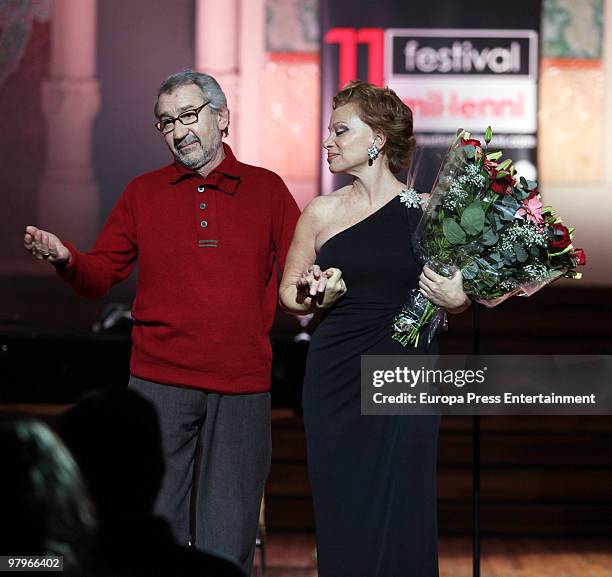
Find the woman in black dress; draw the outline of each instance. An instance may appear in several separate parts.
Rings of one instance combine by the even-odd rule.
[[[436,456],[439,416],[361,416],[360,411],[360,356],[366,354],[427,354],[428,345],[407,349],[391,338],[393,320],[416,284],[431,301],[456,314],[469,306],[459,273],[449,280],[419,266],[412,253],[411,236],[421,216],[421,207],[394,174],[407,166],[414,143],[411,111],[393,91],[355,81],[335,96],[328,137],[324,143],[331,172],[352,174],[353,184],[314,199],[304,210],[296,229],[280,290],[281,305],[288,311],[302,315],[323,308],[323,315],[310,343],[304,385],[303,402],[310,479],[315,509],[319,577],[437,577]],[[413,200],[411,208],[401,200]]]

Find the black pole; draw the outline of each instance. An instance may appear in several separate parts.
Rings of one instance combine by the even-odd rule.
[[[480,416],[476,414],[473,418],[473,441],[472,445],[473,457],[473,466],[472,471],[473,475],[473,577],[480,577]],[[473,349],[474,355],[480,354],[480,327],[479,304],[473,303]]]

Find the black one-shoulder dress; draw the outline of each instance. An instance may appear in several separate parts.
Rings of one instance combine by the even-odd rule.
[[[303,394],[303,406],[306,432],[309,474],[314,501],[319,577],[433,577],[438,575],[437,545],[436,460],[439,416],[361,416],[360,411],[360,356],[366,354],[427,354],[427,345],[421,345],[419,349],[405,348],[391,338],[393,319],[407,299],[411,289],[417,285],[421,268],[412,254],[411,236],[421,216],[421,209],[407,208],[395,197],[372,215],[329,239],[320,249],[317,262],[323,269],[334,266],[341,269],[347,286],[347,294],[327,311],[315,331],[309,348]]]

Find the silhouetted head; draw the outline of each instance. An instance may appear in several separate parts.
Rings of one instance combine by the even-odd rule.
[[[132,518],[150,514],[161,484],[164,468],[157,412],[151,403],[133,391],[126,389],[105,389],[88,394],[63,415],[60,425],[61,436],[72,452],[82,471],[98,509],[101,521],[116,521],[122,518]]]
[[[2,472],[0,476],[0,555],[63,555],[65,570],[76,570],[88,554],[94,538],[96,527],[94,511],[78,467],[63,443],[45,424],[26,418],[3,417],[0,421],[0,454],[2,461]]]

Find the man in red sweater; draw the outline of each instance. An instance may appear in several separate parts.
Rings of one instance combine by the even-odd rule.
[[[108,218],[91,252],[81,253],[72,244],[34,226],[27,226],[23,244],[37,258],[54,264],[59,275],[84,297],[99,297],[130,274],[138,260],[139,267],[136,294],[132,309],[133,325],[130,387],[153,402],[159,413],[166,472],[155,511],[168,520],[179,543],[194,542],[198,548],[227,554],[237,560],[248,575],[251,571],[260,502],[270,462],[270,372],[272,356],[269,335],[276,309],[278,264],[282,269],[300,210],[280,177],[268,170],[240,163],[222,139],[228,133],[229,115],[225,96],[215,79],[205,74],[188,71],[171,75],[160,88],[155,108],[157,126],[174,158],[173,164],[140,176],[129,183]],[[195,526],[189,525],[192,494],[195,498]],[[196,446],[201,447],[201,455],[196,459]]]

